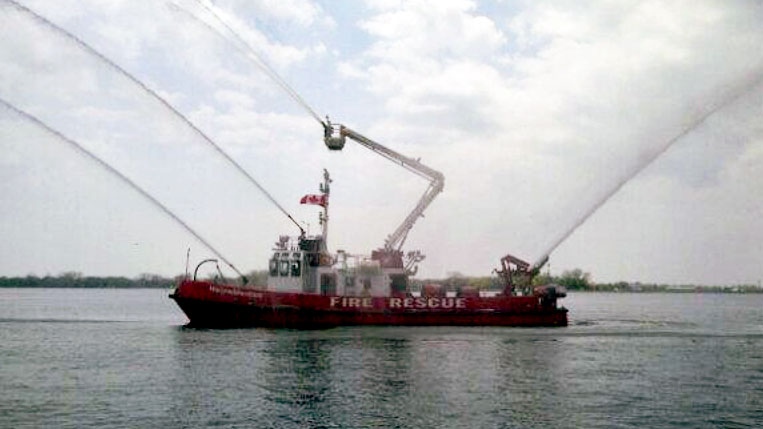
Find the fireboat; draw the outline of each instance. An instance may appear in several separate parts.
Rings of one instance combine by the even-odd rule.
[[[451,292],[437,284],[426,284],[414,292],[410,282],[424,256],[420,251],[403,252],[402,247],[410,229],[444,187],[444,177],[442,173],[382,145],[342,125],[331,123],[327,117],[324,123],[324,142],[329,150],[342,150],[348,138],[377,153],[429,181],[429,186],[414,208],[397,229],[386,238],[384,246],[371,252],[370,256],[350,254],[342,250],[331,253],[327,245],[331,178],[325,169],[318,194],[306,195],[299,202],[323,207],[320,213],[321,234],[309,236],[300,226],[300,236],[279,236],[268,263],[267,284],[251,285],[243,277],[238,281],[225,280],[222,275],[212,280],[198,279],[199,268],[206,263],[217,263],[217,259],[207,259],[197,265],[192,276],[188,273],[170,294],[189,319],[188,327],[207,328],[267,327],[273,328],[318,329],[355,325],[402,326],[567,326],[567,309],[558,305],[558,299],[567,296],[564,288],[554,285],[534,285],[533,280],[547,261],[548,255],[534,265],[508,254],[501,259],[501,269],[494,270],[501,280],[504,289],[490,292],[466,286]]]

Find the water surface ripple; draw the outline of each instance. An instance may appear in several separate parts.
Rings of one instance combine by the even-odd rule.
[[[701,427],[750,428],[763,426],[763,295],[657,294],[573,294],[565,300],[571,314],[569,327],[548,329],[486,328],[344,328],[308,332],[285,330],[195,330],[182,327],[185,319],[160,290],[42,290],[0,289],[0,427],[100,427],[428,428],[656,428]]]

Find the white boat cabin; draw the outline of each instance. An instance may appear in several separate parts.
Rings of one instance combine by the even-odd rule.
[[[323,237],[319,235],[312,237],[281,237],[277,243],[269,262],[268,291],[313,294],[336,296],[382,297],[400,295],[408,292],[408,278],[402,266],[383,266],[383,261],[367,257],[349,254],[340,250],[333,256],[327,251]]]

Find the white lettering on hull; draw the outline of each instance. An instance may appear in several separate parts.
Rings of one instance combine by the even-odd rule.
[[[387,308],[394,309],[439,309],[466,308],[466,303],[465,298],[460,298],[444,297],[440,298],[434,297],[427,298],[421,297],[409,297],[405,298],[395,297],[391,297],[379,302]],[[330,298],[330,307],[335,308],[374,308],[373,298],[341,297],[335,296]]]
[[[236,288],[215,286],[210,286],[209,289],[210,292],[215,293],[234,296],[238,296],[251,298],[256,299],[261,299],[265,296],[262,292],[242,290]]]
[[[373,302],[372,298],[368,297],[361,298],[357,297],[339,297],[335,296],[330,298],[330,306],[336,308],[336,307],[343,308],[373,308]]]

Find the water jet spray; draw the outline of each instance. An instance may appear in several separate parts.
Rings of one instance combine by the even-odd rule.
[[[108,66],[139,87],[146,93],[156,100],[176,117],[193,130],[203,141],[209,145],[253,185],[290,220],[295,224],[303,235],[304,231],[300,225],[275,199],[272,195],[239,164],[216,143],[184,115],[156,92],[150,88],[136,77],[107,57],[73,34],[26,7],[12,0],[0,0],[10,4],[19,11],[74,43],[84,51]]]
[[[688,120],[679,133],[662,144],[655,152],[651,154],[619,180],[599,199],[573,222],[570,228],[566,230],[548,246],[542,254],[543,255],[533,266],[542,265],[552,252],[573,233],[602,206],[626,184],[663,154],[677,142],[689,134],[704,123],[710,116],[733,103],[752,90],[763,82],[763,69],[758,69],[749,74],[726,92],[717,103],[695,117]]]
[[[94,162],[109,173],[115,176],[121,181],[127,185],[176,222],[199,241],[203,245],[229,266],[235,272],[241,277],[245,284],[247,281],[246,277],[224,256],[207,240],[198,233],[176,214],[132,180],[114,167],[93,153],[77,142],[61,133],[33,115],[18,108],[2,98],[0,98],[0,104],[17,115],[68,145],[89,160]]]

